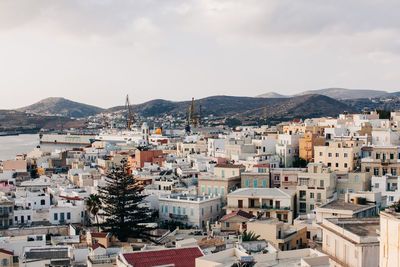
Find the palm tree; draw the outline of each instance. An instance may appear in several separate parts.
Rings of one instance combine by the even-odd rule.
[[[98,213],[101,208],[101,201],[98,195],[96,194],[90,194],[87,200],[86,201],[86,207],[90,214],[92,214],[96,219],[96,223],[98,227],[98,231],[100,232],[100,229],[98,219]]]
[[[246,231],[248,230],[244,230],[242,233],[242,240],[243,242],[250,241],[258,241],[260,237],[260,235],[257,235],[253,232],[252,231],[248,232]]]

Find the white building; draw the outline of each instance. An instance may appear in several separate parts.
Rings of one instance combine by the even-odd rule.
[[[183,194],[173,194],[159,197],[159,218],[163,221],[179,221],[183,223],[187,223],[190,225],[198,227],[205,227],[209,221],[211,223],[219,219],[222,211],[221,208],[221,197],[213,196],[185,195]]]
[[[387,206],[391,206],[394,202],[398,202],[400,199],[400,191],[398,187],[400,183],[400,176],[394,176],[387,174],[383,176],[372,176],[371,183],[373,193],[374,192],[381,192],[382,196],[386,196],[387,198]]]

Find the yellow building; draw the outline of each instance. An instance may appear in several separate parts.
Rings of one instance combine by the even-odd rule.
[[[379,218],[371,217],[373,218],[334,218],[324,219],[321,225],[323,233],[322,251],[330,256],[330,262],[332,267],[340,267],[344,266],[353,267],[379,267],[379,234],[376,232],[379,228]],[[380,265],[390,267],[400,265]]]
[[[0,266],[18,266],[18,262],[14,263],[13,256],[14,255],[13,252],[5,249],[0,249]]]
[[[348,141],[330,141],[328,146],[314,146],[314,163],[320,163],[334,171],[352,171],[356,169],[359,164],[360,160],[362,141],[357,141],[350,140]]]
[[[315,133],[307,132],[303,137],[299,139],[299,156],[300,158],[305,160],[308,162],[312,162],[314,158],[314,146],[324,146],[326,141],[325,137],[322,137]]]
[[[387,209],[387,210],[380,212],[380,239],[379,237],[380,245],[380,257],[379,266],[383,267],[400,266],[400,249],[399,245],[400,241],[400,212],[393,209]]]
[[[257,235],[260,235],[260,238],[272,243],[273,244],[282,251],[287,250],[299,249],[307,247],[307,229],[305,226],[297,227],[291,225],[287,223],[282,222],[277,219],[269,218],[271,219],[266,219],[251,221],[247,222],[247,232],[253,232]]]

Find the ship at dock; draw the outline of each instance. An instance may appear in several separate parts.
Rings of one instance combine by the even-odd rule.
[[[50,133],[46,134],[40,134],[40,143],[61,144],[65,144],[86,145],[90,145],[92,140],[94,140],[94,139],[96,135],[94,134],[84,134],[64,133]]]

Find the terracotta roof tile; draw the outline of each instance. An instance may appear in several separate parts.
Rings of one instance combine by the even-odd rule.
[[[128,263],[133,266],[138,267],[146,267],[167,265],[172,264],[176,267],[190,267],[195,266],[195,259],[204,255],[198,247],[193,247],[191,248],[168,249],[148,251],[144,251],[128,253],[123,254],[123,256]]]
[[[220,220],[223,221],[235,216],[240,216],[244,218],[250,219],[255,217],[255,216],[251,214],[241,210],[236,210],[238,211],[235,211],[222,217]]]

